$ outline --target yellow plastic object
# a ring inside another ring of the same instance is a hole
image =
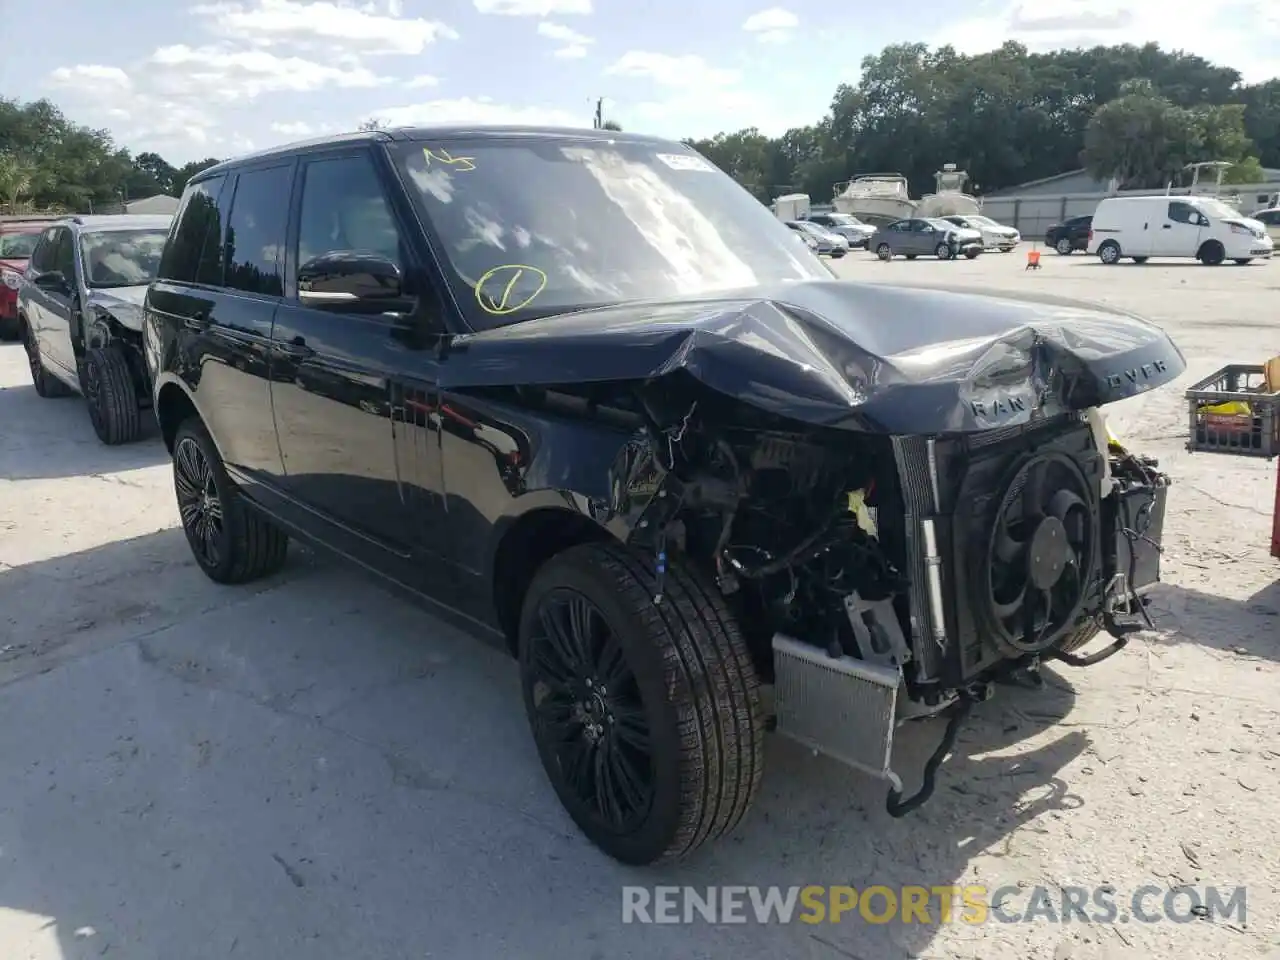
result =
[[[877,529],[866,504],[866,493],[864,489],[848,492],[848,511],[854,515],[860,528],[868,535],[874,537],[878,535]]]
[[[1238,416],[1249,417],[1253,415],[1250,405],[1243,401],[1228,401],[1222,403],[1206,405],[1199,408],[1202,414],[1217,416]]]

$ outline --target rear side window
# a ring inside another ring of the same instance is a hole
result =
[[[221,219],[218,208],[218,198],[226,178],[219,176],[187,186],[177,218],[176,229],[165,250],[158,275],[161,279],[169,279],[181,282],[210,282],[202,278],[212,274],[207,262],[211,259],[217,267],[217,284],[221,279],[220,271],[222,238]],[[214,248],[206,256],[206,246]]]
[[[226,229],[225,256],[225,286],[241,291],[275,297],[283,296],[283,264],[293,166],[290,164],[243,172],[238,175]]]

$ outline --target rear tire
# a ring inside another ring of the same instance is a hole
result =
[[[758,790],[763,764],[763,719],[755,671],[744,639],[717,590],[685,566],[673,564],[659,585],[652,564],[618,543],[586,543],[557,554],[538,571],[525,598],[519,630],[521,683],[530,724],[543,767],[565,810],[591,842],[620,862],[636,865],[680,859],[738,826]]]
[[[1252,260],[1252,258],[1235,258],[1234,262],[1239,265],[1248,265]]]
[[[1064,256],[1072,254],[1074,249],[1070,240],[1066,238],[1062,238],[1057,241],[1055,248],[1058,254]]]
[[[964,254],[967,259],[972,260],[976,259],[982,252],[981,250],[977,249],[969,249]]]
[[[1121,260],[1121,250],[1119,244],[1112,240],[1108,240],[1101,244],[1097,251],[1100,261],[1106,265],[1115,265]]]
[[[288,538],[284,532],[249,507],[226,471],[216,447],[203,424],[194,416],[180,424],[175,434],[173,462],[175,490],[184,531],[197,563],[210,579],[221,584],[242,584],[270,575],[282,567],[287,556]]]
[[[118,347],[108,346],[87,351],[82,366],[82,386],[95,432],[104,445],[117,445],[136,441],[141,433],[141,416],[132,374],[124,354]]]
[[[888,244],[882,243],[877,247],[876,252],[877,257],[882,261],[887,262],[892,259],[894,255],[892,249]]]

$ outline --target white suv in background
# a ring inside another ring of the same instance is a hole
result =
[[[1280,206],[1256,211],[1251,218],[1263,224],[1273,241],[1280,241]]]

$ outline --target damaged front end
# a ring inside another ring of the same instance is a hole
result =
[[[652,560],[659,575],[676,560],[699,569],[718,584],[748,641],[760,679],[772,687],[778,732],[891,783],[889,811],[898,816],[925,800],[962,715],[1000,679],[1019,673],[1033,679],[1046,659],[1084,667],[1115,653],[1145,620],[1144,595],[1159,578],[1160,539],[1169,481],[1153,461],[1133,454],[1111,439],[1099,407],[1170,382],[1186,365],[1164,332],[1137,318],[1061,301],[1026,301],[839,284],[806,284],[777,299],[624,306],[532,321],[463,342],[472,383],[523,363],[546,383],[592,397],[588,404],[627,408],[645,425],[613,468],[611,507],[597,519]],[[894,731],[900,721],[950,710],[953,720],[916,796],[905,800],[891,763]],[[1089,656],[1081,648],[1104,630],[1112,642]]]
[[[633,447],[626,488],[647,491],[644,508],[630,519],[630,542],[654,557],[660,571],[677,555],[704,567],[728,599],[748,639],[761,679],[774,687],[776,728],[781,734],[892,783],[890,811],[903,814],[927,797],[936,763],[930,763],[923,794],[905,802],[891,765],[894,728],[905,719],[951,708],[959,717],[971,702],[985,698],[994,680],[1054,658],[1083,667],[1118,651],[1145,617],[1144,594],[1159,578],[1159,547],[1168,483],[1153,461],[1132,454],[1100,432],[1097,411],[1067,414],[1030,425],[952,437],[873,436],[753,424],[701,413],[695,402],[684,416],[663,427],[654,419],[648,447]],[[1102,630],[1114,639],[1088,658],[1076,651]],[[936,759],[940,762],[954,738],[954,721]]]

